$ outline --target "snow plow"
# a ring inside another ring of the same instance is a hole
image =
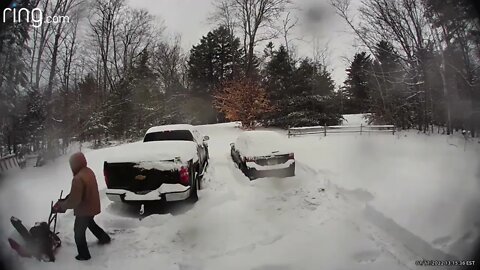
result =
[[[50,214],[47,222],[36,222],[34,226],[29,230],[23,225],[21,220],[13,216],[10,219],[13,226],[20,235],[22,239],[20,243],[12,238],[7,238],[10,246],[20,257],[31,258],[33,257],[40,261],[55,262],[55,252],[61,245],[61,241],[56,231],[57,213],[53,211],[53,202],[52,200]],[[60,195],[60,199],[61,199],[63,191]]]

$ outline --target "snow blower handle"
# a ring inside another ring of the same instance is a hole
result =
[[[54,233],[56,232],[57,216],[58,212],[56,211],[54,211],[54,203],[55,202],[51,201],[51,210],[48,221],[49,228],[51,224],[53,221],[54,225],[53,231]],[[62,198],[63,194],[63,190],[61,190],[60,196],[58,201],[56,202],[63,200]]]
[[[62,209],[61,210],[58,204],[60,204],[58,203],[65,200],[67,198],[62,198],[63,193],[63,189],[60,194],[60,197],[54,205],[54,203],[52,200],[51,205],[51,213],[55,214],[56,213],[63,213],[66,211],[61,211]]]

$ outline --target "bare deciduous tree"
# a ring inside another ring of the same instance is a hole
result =
[[[235,35],[235,31],[238,26],[238,20],[239,19],[234,16],[234,11],[232,6],[229,2],[228,0],[220,0],[215,3],[215,7],[216,9],[212,16],[210,16],[209,21],[210,21],[215,24],[219,24],[227,28],[231,36]]]
[[[153,54],[153,59],[156,64],[153,68],[160,78],[161,89],[167,96],[171,96],[177,93],[185,85],[182,85],[183,80],[183,76],[182,74],[186,60],[186,56],[182,53],[181,44],[181,40],[180,36],[176,36],[173,42],[169,43],[162,41],[157,42],[154,48]]]
[[[117,76],[124,76],[131,67],[134,61],[139,55],[152,41],[152,26],[153,16],[149,14],[146,10],[133,9],[125,12],[120,23],[118,31],[114,39],[116,51],[115,59],[121,58],[121,64],[124,72],[120,74],[118,61],[115,60],[117,73]],[[121,45],[119,49],[118,43]]]
[[[290,11],[286,13],[285,17],[282,21],[282,36],[284,40],[286,50],[289,55],[290,55],[291,51],[291,43],[293,40],[290,35],[292,30],[296,27],[299,21],[298,17],[297,17]]]
[[[285,10],[286,5],[291,1],[288,0],[221,0],[217,7],[217,13],[223,18],[225,22],[237,22],[229,25],[237,25],[243,36],[246,64],[245,70],[247,74],[251,74],[254,68],[255,54],[255,47],[259,42],[276,37],[278,34],[275,23]]]
[[[336,12],[347,24],[355,34],[362,42],[368,49],[373,56],[375,53],[374,43],[367,38],[355,24],[353,20],[353,16],[350,14],[351,4],[351,0],[332,0],[331,3],[334,8],[335,8]],[[391,119],[391,114],[387,108],[386,100],[385,99],[385,95],[383,91],[378,77],[374,76],[374,77],[381,103],[380,107],[382,107],[384,111],[387,115],[386,116],[387,119]]]
[[[90,26],[93,33],[92,34],[96,47],[99,51],[100,59],[100,64],[102,67],[100,75],[103,90],[105,91],[114,89],[114,81],[110,66],[112,66],[111,58],[112,51],[116,52],[113,47],[115,38],[115,30],[117,26],[121,10],[125,7],[125,0],[94,0],[93,7],[94,12],[93,17],[90,21]]]

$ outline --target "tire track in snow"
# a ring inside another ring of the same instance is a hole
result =
[[[327,180],[327,184],[328,190],[335,192],[337,199],[342,199],[343,205],[328,198],[334,205],[339,207],[334,209],[340,216],[347,217],[349,221],[353,226],[366,235],[384,252],[389,254],[400,264],[410,269],[417,269],[413,261],[423,258],[434,258],[440,260],[458,260],[455,256],[446,253],[432,246],[422,239],[402,227],[393,220],[378,211],[367,202],[374,198],[368,191],[362,190],[350,190],[344,189],[333,183]],[[366,254],[358,254],[358,261],[365,261]],[[312,172],[317,171],[307,165],[303,164],[307,171]]]
[[[208,188],[222,187],[227,192],[233,196],[232,200],[239,204],[252,206],[252,214],[255,216],[264,216],[264,220],[257,225],[260,227],[270,223],[275,223],[274,220],[284,218],[285,215],[289,215],[288,219],[295,222],[291,215],[291,211],[286,214],[282,212],[292,204],[291,198],[296,199],[293,208],[308,212],[314,211],[318,206],[315,202],[311,202],[306,199],[301,183],[305,177],[298,176],[291,179],[279,178],[265,178],[252,181],[234,164],[229,155],[224,155],[217,158],[211,158],[211,164],[215,169],[209,171],[210,183]],[[261,246],[270,246],[284,238],[288,232],[282,231],[281,232],[263,236],[245,244],[228,249],[220,253],[209,256],[212,259],[220,258],[224,256],[234,256],[240,253],[251,252],[255,249]],[[299,175],[305,175],[301,169]],[[290,181],[291,183],[285,185],[285,181]],[[302,217],[300,213],[297,221]],[[270,225],[270,229],[275,229]],[[287,209],[288,212],[293,209]],[[259,202],[258,206],[255,202]]]
[[[363,212],[365,201],[359,200],[366,197],[362,192],[356,191],[352,192],[341,188],[327,179],[323,179],[327,195],[326,198],[330,205],[329,209],[335,213],[335,218],[346,220],[357,230],[368,237],[382,252],[387,254],[396,260],[398,264],[402,265],[408,269],[415,269],[413,263],[416,257],[417,257],[404,247],[393,244],[399,241],[383,233],[367,220]],[[353,257],[360,263],[374,262],[379,255],[374,252],[361,251]],[[306,172],[315,172],[310,177],[320,180],[321,177],[328,177],[328,175],[317,174],[315,169],[311,168],[307,164],[302,164]]]

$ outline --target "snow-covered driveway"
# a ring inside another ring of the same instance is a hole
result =
[[[281,269],[416,269],[414,261],[425,255],[438,259],[446,254],[401,227],[368,204],[372,199],[369,192],[358,189],[344,189],[335,182],[327,163],[315,167],[315,160],[298,145],[300,139],[313,143],[313,138],[295,139],[290,142],[300,150],[297,156],[297,176],[285,179],[267,178],[251,182],[236,168],[229,156],[229,145],[241,131],[230,124],[202,127],[204,133],[210,136],[210,165],[205,178],[204,189],[199,193],[200,199],[193,207],[182,203],[169,205],[140,220],[136,211],[110,202],[101,190],[102,212],[95,220],[113,235],[113,242],[107,246],[98,246],[92,234],[87,234],[93,259],[86,262],[77,262],[74,258],[76,250],[73,238],[73,214],[70,212],[60,217],[58,229],[63,242],[55,263],[40,263],[34,260],[16,258],[11,252],[12,260],[28,269],[206,269]],[[33,221],[45,220],[48,214],[50,200],[54,200],[61,189],[68,190],[70,175],[66,156],[43,168],[29,168],[9,176],[2,186],[0,199],[2,232],[10,233],[12,229],[8,221],[9,215],[15,215],[23,220],[30,227]],[[97,175],[100,189],[104,189],[102,170],[103,160],[112,153],[121,153],[122,146],[86,152],[88,162]],[[2,248],[6,247],[7,241],[1,241]]]

